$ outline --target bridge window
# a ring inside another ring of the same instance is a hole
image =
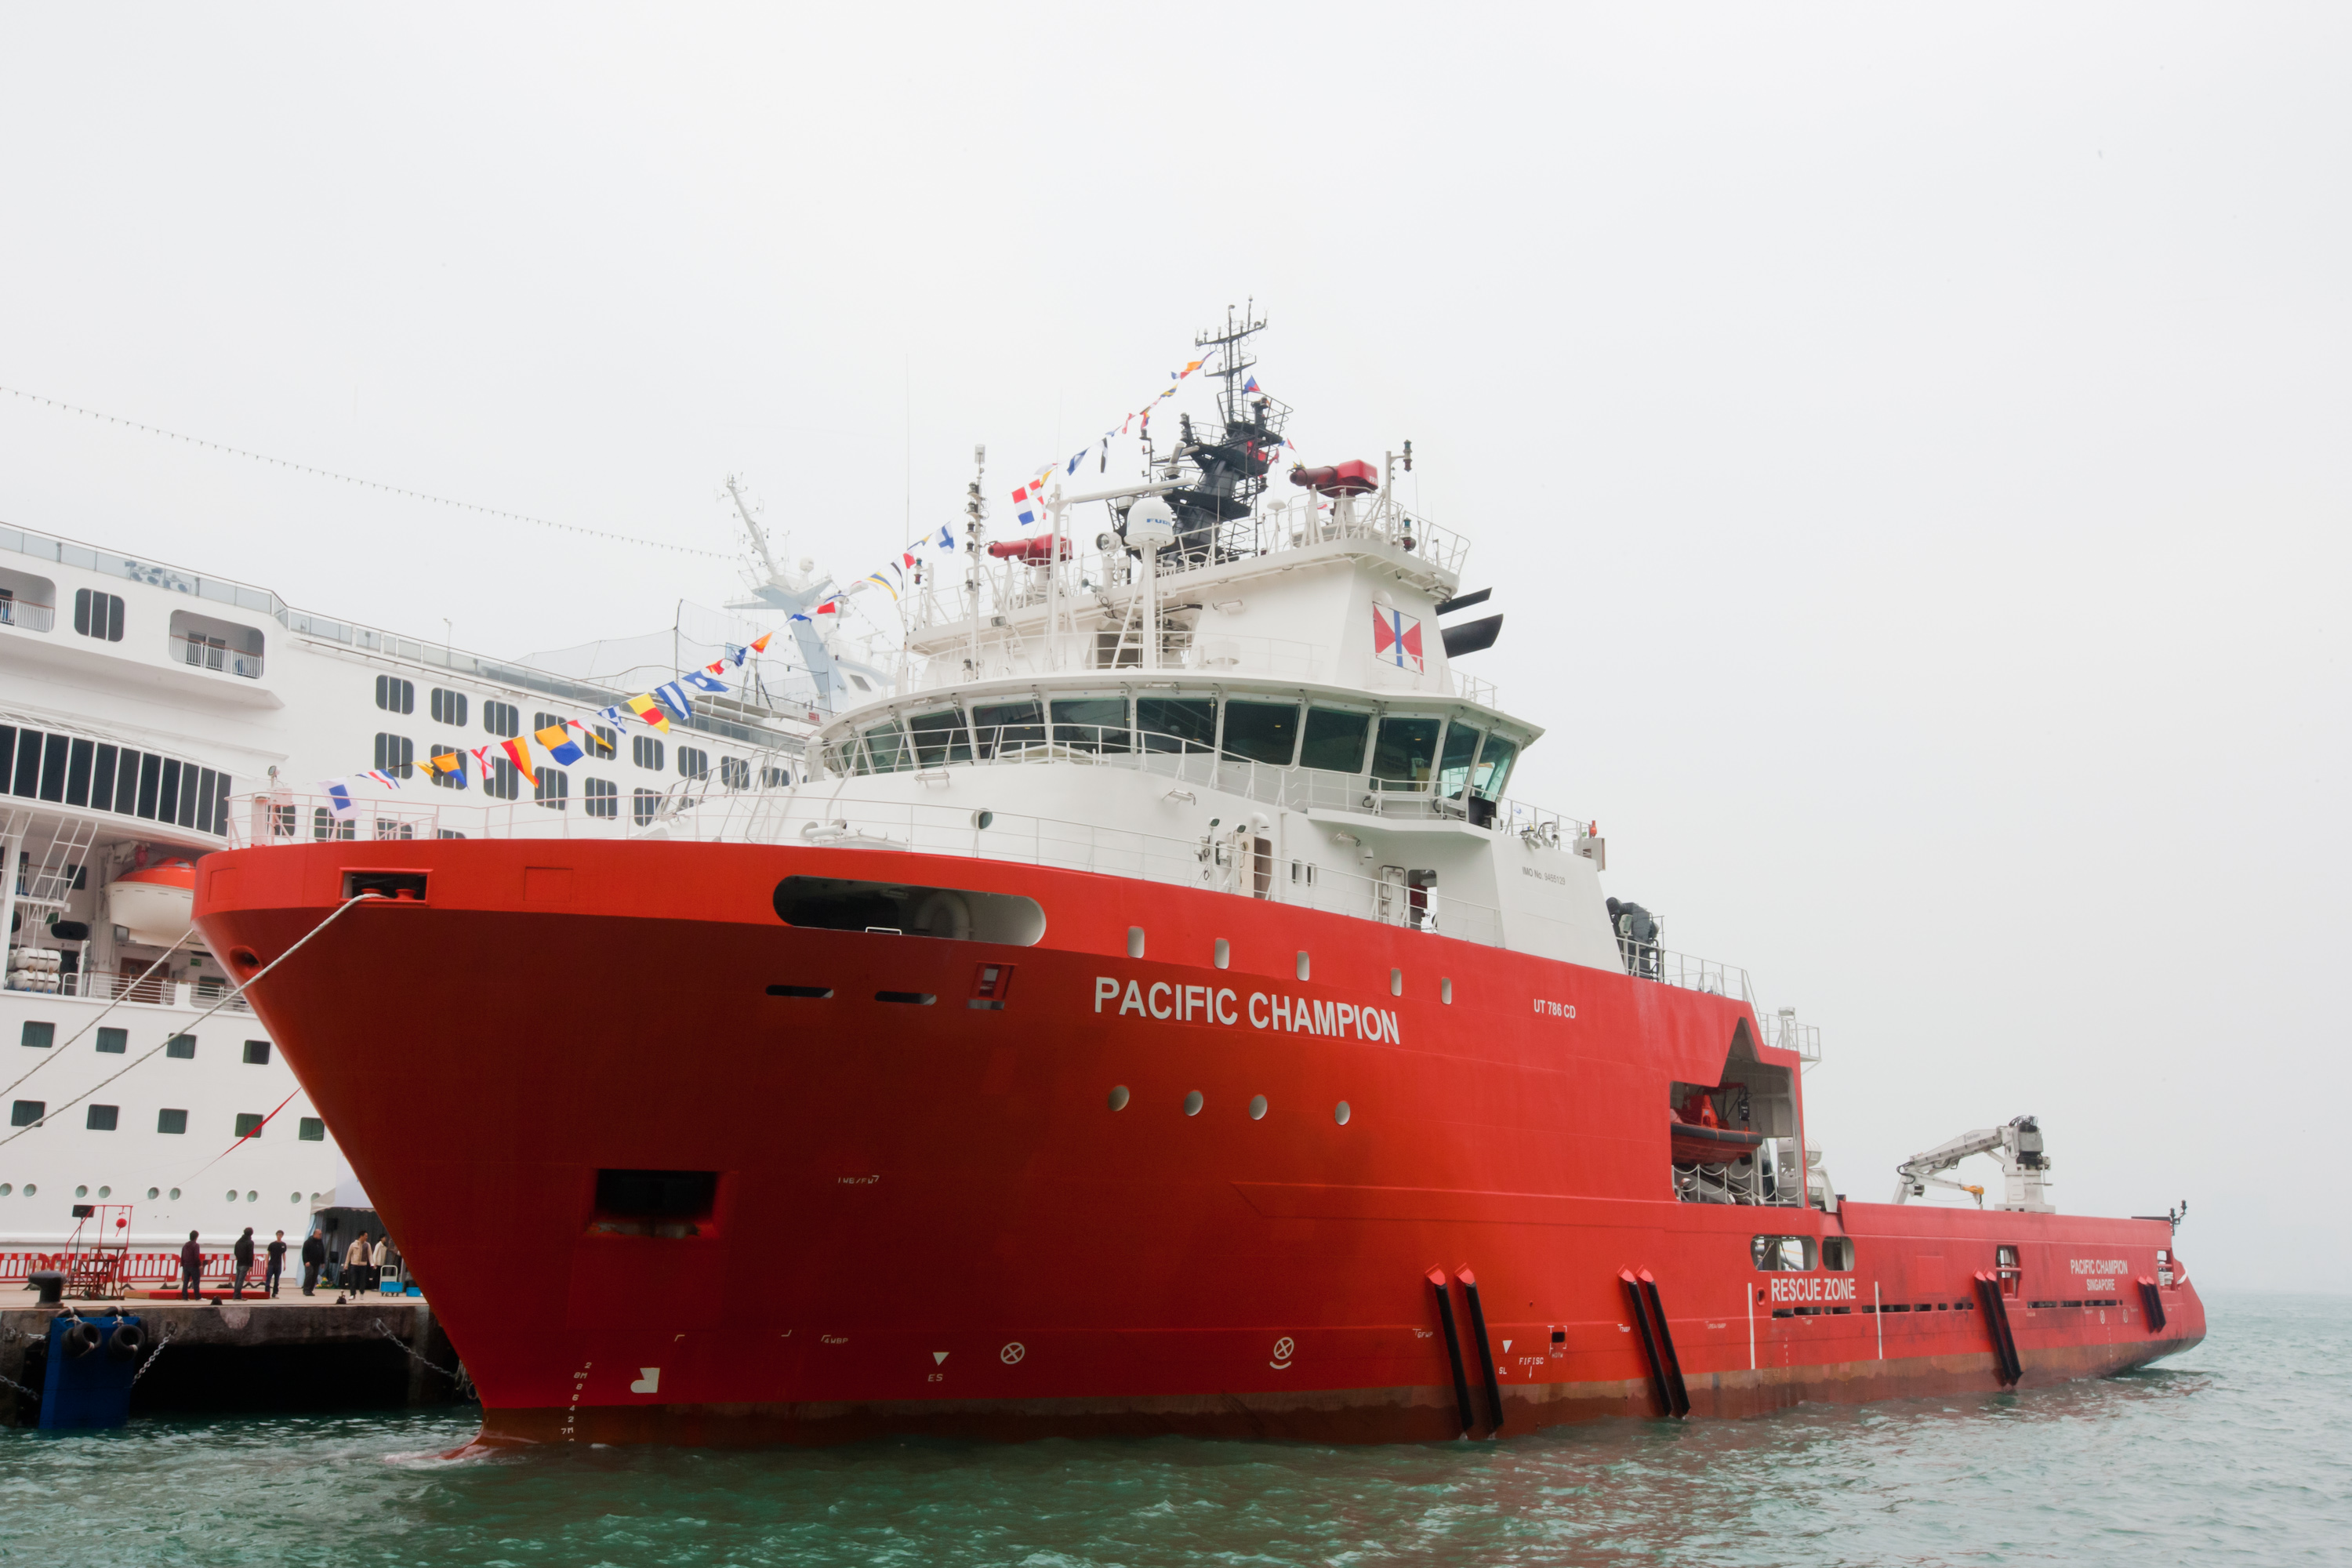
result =
[[[1443,721],[1433,717],[1391,716],[1382,718],[1372,755],[1371,774],[1376,779],[1392,783],[1419,784],[1430,780]]]
[[[1299,763],[1304,767],[1352,774],[1364,772],[1366,743],[1370,729],[1371,714],[1317,707],[1309,710],[1304,728]]]
[[[1455,721],[1447,728],[1438,769],[1435,794],[1444,798],[1459,798],[1467,784],[1482,734],[1476,728]]]
[[[1128,705],[1125,698],[1059,699],[1051,703],[1055,742],[1085,752],[1126,752],[1131,749],[1128,730]]]
[[[1045,739],[1040,707],[1035,701],[975,705],[971,711],[978,756],[985,760],[1000,752],[1015,750],[1042,742]]]
[[[960,710],[949,710],[913,716],[907,723],[914,743],[917,766],[926,768],[972,761],[971,741]]]
[[[1297,704],[1230,700],[1225,703],[1222,751],[1227,757],[1286,767],[1294,762],[1299,733],[1299,711]]]
[[[1479,798],[1491,802],[1501,799],[1519,743],[1498,735],[1489,735],[1478,755],[1473,773],[1473,791]]]
[[[1213,751],[1216,725],[1216,704],[1213,700],[1139,696],[1136,703],[1136,727],[1141,732],[1143,750],[1155,752],[1183,752]]]

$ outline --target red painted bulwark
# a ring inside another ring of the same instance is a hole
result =
[[[1460,1429],[1429,1271],[1475,1268],[1510,1433],[1595,1415],[1652,1413],[1648,1376],[1618,1271],[1654,1275],[1696,1415],[1741,1415],[1801,1401],[1993,1389],[2000,1378],[1972,1279],[2005,1243],[2022,1247],[2024,1288],[2010,1310],[2027,1384],[2118,1371],[2198,1342],[2204,1313],[2185,1280],[2164,1291],[2168,1327],[2151,1335],[2135,1282],[2170,1242],[2162,1223],[1857,1204],[1837,1214],[1672,1201],[1667,1085],[1717,1082],[1745,1005],[1606,972],[1251,899],[986,860],[780,846],[503,840],[280,847],[206,857],[197,918],[215,952],[275,959],[336,907],[346,870],[425,871],[425,897],[353,908],[251,995],[413,1265],[484,1396],[486,1441],[829,1441],[881,1433],[1241,1432],[1331,1440],[1440,1438]],[[876,879],[1026,895],[1046,912],[1044,939],[1030,948],[783,925],[772,895],[792,874]],[[716,1205],[686,1234],[629,1234],[595,1214],[599,1169],[718,1172]],[[1755,1234],[1853,1237],[1853,1271],[1759,1274],[1749,1260]],[[976,1007],[982,964],[1018,966],[1002,1006]],[[1280,1011],[1331,1019],[1336,1034],[1269,1026]],[[1147,928],[1147,959],[1127,958],[1129,927]]]

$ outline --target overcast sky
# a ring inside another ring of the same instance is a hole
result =
[[[1419,509],[1474,539],[1469,586],[1495,585],[1507,632],[1473,667],[1548,733],[1513,792],[1602,824],[1612,889],[1663,914],[1670,946],[1735,962],[1823,1028],[1827,1062],[1808,1077],[1811,1133],[1848,1194],[1885,1200],[1896,1159],[1969,1128],[2039,1113],[2066,1209],[2146,1214],[2190,1199],[2180,1250],[2205,1284],[2352,1289],[2341,1058],[2347,975],[2345,629],[2352,21],[2330,7],[1979,7],[1954,22],[1912,8],[1218,7],[767,9],[77,8],[0,11],[0,384],[386,484],[734,555],[719,482],[741,473],[802,552],[854,574],[956,510],[975,441],[990,447],[992,491],[1137,407],[1232,302],[1265,311],[1262,370],[1309,463],[1368,457],[1411,437]],[[737,587],[730,562],[609,545],[298,477],[0,396],[0,519],[265,584],[308,608],[506,654],[647,630]]]

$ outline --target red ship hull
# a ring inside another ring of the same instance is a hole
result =
[[[824,1442],[904,1432],[1003,1437],[1171,1431],[1347,1441],[1433,1439],[1609,1415],[1656,1415],[1666,1399],[1625,1273],[1650,1275],[1693,1415],[1744,1415],[1799,1402],[1986,1391],[2011,1382],[1994,1318],[2006,1318],[2023,1384],[2115,1373],[2194,1345],[2204,1312],[2185,1276],[2151,1289],[2170,1232],[2159,1222],[1853,1204],[1836,1212],[1673,1201],[1666,1086],[1717,1081],[1748,1006],[1625,975],[1248,898],[995,861],[783,846],[508,840],[279,847],[208,856],[197,901],[204,935],[243,973],[280,955],[336,909],[352,871],[423,874],[425,896],[356,906],[250,994],[429,1294],[484,1398],[484,1441]],[[773,895],[787,875],[907,880],[1034,898],[1048,924],[1032,947],[784,925]],[[600,1209],[599,1171],[714,1172],[713,1198],[688,1226],[616,1223]],[[1851,1268],[1762,1273],[1753,1264],[1759,1235],[1852,1239]],[[1977,1280],[2016,1247],[2018,1293],[1995,1302]],[[1446,1347],[1451,1317],[1465,1369],[1458,1383]]]

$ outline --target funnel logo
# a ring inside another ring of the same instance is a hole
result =
[[[641,1367],[641,1376],[630,1384],[630,1391],[636,1394],[650,1394],[658,1392],[661,1370],[657,1367]]]

